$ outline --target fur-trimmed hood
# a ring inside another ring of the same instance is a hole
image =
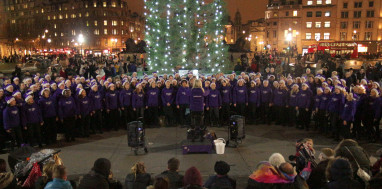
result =
[[[12,173],[8,172],[6,173],[0,173],[0,188],[5,188],[9,186],[12,182],[14,178],[14,175]]]

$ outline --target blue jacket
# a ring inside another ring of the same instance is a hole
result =
[[[233,91],[233,103],[236,104],[248,103],[248,97],[247,90],[246,86],[236,86],[234,90]]]
[[[72,187],[69,181],[66,181],[62,179],[54,178],[53,181],[47,183],[47,184],[44,189],[72,189]]]
[[[52,96],[51,96],[47,98],[43,97],[41,97],[38,103],[40,107],[40,108],[43,118],[49,118],[58,116],[56,111],[57,109],[56,105],[56,101],[54,97]]]
[[[310,107],[312,96],[312,91],[309,89],[305,90],[304,92],[304,90],[300,90],[297,96],[297,107],[305,109],[307,108],[311,108]]]
[[[59,101],[58,104],[58,114],[60,119],[66,118],[68,117],[72,117],[76,115],[77,113],[77,109],[74,98],[70,96],[71,97],[65,98],[67,97],[62,96]]]
[[[6,130],[18,127],[20,127],[20,122],[21,124],[20,117],[20,111],[18,107],[14,106],[8,106],[4,109],[3,114],[3,119],[4,129]]]
[[[78,114],[82,116],[86,116],[90,114],[91,110],[93,109],[92,106],[91,100],[86,96],[83,98],[76,98],[76,102],[78,113]]]
[[[217,89],[213,90],[211,88],[209,95],[207,97],[206,102],[206,106],[209,107],[215,108],[217,107],[221,107],[222,103],[221,99],[221,95],[219,91]]]
[[[204,109],[204,94],[201,88],[195,88],[191,90],[190,101],[190,111],[203,111]]]
[[[119,102],[121,107],[127,107],[131,106],[132,95],[133,93],[132,89],[126,90],[124,89],[120,91],[119,96]]]
[[[145,106],[145,102],[144,100],[145,96],[143,92],[142,92],[138,94],[135,92],[134,91],[132,98],[132,107],[135,108],[141,108]]]
[[[118,108],[119,107],[118,104],[118,93],[115,91],[108,91],[107,93],[106,91],[105,100],[105,108],[110,110],[114,110]]]
[[[345,102],[345,98],[344,98],[343,94],[340,93],[340,94],[333,93],[328,104],[328,112],[341,114],[341,111],[343,107]]]
[[[223,87],[223,85],[220,89],[221,93],[222,101],[223,104],[230,104],[232,101],[232,96],[231,87],[227,86]]]
[[[146,95],[146,100],[147,98],[146,102],[147,102],[146,106],[151,107],[155,107],[159,106],[159,104],[160,90],[156,87],[157,88],[152,88],[150,87],[147,92]]]
[[[102,95],[100,91],[96,91],[96,92],[92,90],[90,91],[88,96],[90,100],[92,105],[91,104],[92,110],[90,111],[96,111],[102,109],[103,109],[103,100]]]
[[[22,126],[24,127],[28,125],[26,124],[31,124],[42,123],[43,121],[41,111],[39,105],[34,102],[35,103],[31,104],[26,103],[23,108],[22,114]]]
[[[356,110],[356,101],[352,100],[354,101],[347,101],[344,106],[341,116],[341,119],[345,121],[350,122],[354,121],[354,117]]]
[[[271,87],[267,86],[269,87],[266,87],[262,86],[261,89],[261,103],[263,103],[268,104],[272,102],[271,99],[272,101],[272,91]]]
[[[170,87],[168,90],[166,87],[162,89],[161,96],[163,106],[167,106],[167,103],[170,103],[172,105],[174,101],[175,97],[174,99],[174,92],[173,88]]]
[[[180,87],[178,90],[176,97],[176,105],[182,105],[187,104],[187,105],[189,104],[190,96],[190,92],[191,92],[190,88],[186,87]]]

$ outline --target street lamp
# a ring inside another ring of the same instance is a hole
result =
[[[48,33],[48,29],[47,30],[46,28],[45,33]]]
[[[82,44],[83,44],[85,40],[83,34],[79,34],[78,39],[79,44],[81,45],[81,49],[80,53],[82,56]]]
[[[353,32],[354,34],[353,36],[353,40],[355,43],[357,31],[355,30]]]
[[[48,46],[48,52],[50,52],[50,47],[51,39],[49,39],[51,38],[47,39],[48,44],[49,48]]]

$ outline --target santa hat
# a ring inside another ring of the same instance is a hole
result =
[[[33,99],[33,95],[30,94],[25,97],[25,102],[27,102],[31,99]]]
[[[44,91],[49,91],[50,93],[50,89],[48,88],[43,88],[41,91],[40,95],[43,96],[44,95]]]
[[[331,88],[329,87],[325,87],[325,90],[329,90],[331,93]]]
[[[44,78],[46,79],[51,76],[48,74],[46,74]]]
[[[71,91],[68,89],[63,89],[62,91],[62,95],[64,95],[66,91]]]
[[[378,97],[379,95],[379,91],[377,89],[373,89],[370,91],[374,91],[377,95]]]
[[[5,99],[7,103],[8,104],[10,104],[13,100],[14,102],[15,98],[11,96],[6,96]]]
[[[9,84],[8,83],[5,87],[5,90],[9,91],[12,86],[13,88],[13,85]]]
[[[344,89],[341,85],[337,85],[336,84],[335,89],[343,90]]]
[[[309,88],[309,85],[305,83],[302,83],[302,86],[305,86]]]
[[[63,86],[61,85],[65,86],[65,82],[60,82],[58,85],[58,87]]]
[[[292,88],[295,87],[299,88],[299,85],[295,84],[294,85],[293,83]]]
[[[124,87],[127,83],[128,84],[130,83],[126,80],[127,81],[124,81],[122,86]]]
[[[114,83],[109,83],[107,86],[108,90],[111,86],[115,86]]]
[[[18,95],[19,94],[20,94],[22,93],[18,90],[17,90],[13,92],[12,95],[14,97]]]
[[[373,82],[373,84],[375,84],[379,89],[380,87],[380,86],[378,82]]]
[[[85,89],[81,89],[77,88],[77,94],[78,96],[81,95],[84,90]]]
[[[81,88],[83,88],[82,84],[78,84],[76,87],[76,89]]]
[[[317,88],[317,91],[322,92],[323,92],[323,89],[321,88]]]
[[[92,84],[91,86],[91,90],[92,89],[96,87],[98,87],[98,85],[96,84]]]
[[[13,80],[13,81],[18,80],[20,79],[18,77],[14,77]]]

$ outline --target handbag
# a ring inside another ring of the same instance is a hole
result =
[[[370,179],[370,175],[365,171],[361,168],[358,162],[354,156],[353,155],[351,151],[345,146],[345,147],[347,150],[351,155],[355,161],[358,167],[357,174],[364,182],[368,182]]]

